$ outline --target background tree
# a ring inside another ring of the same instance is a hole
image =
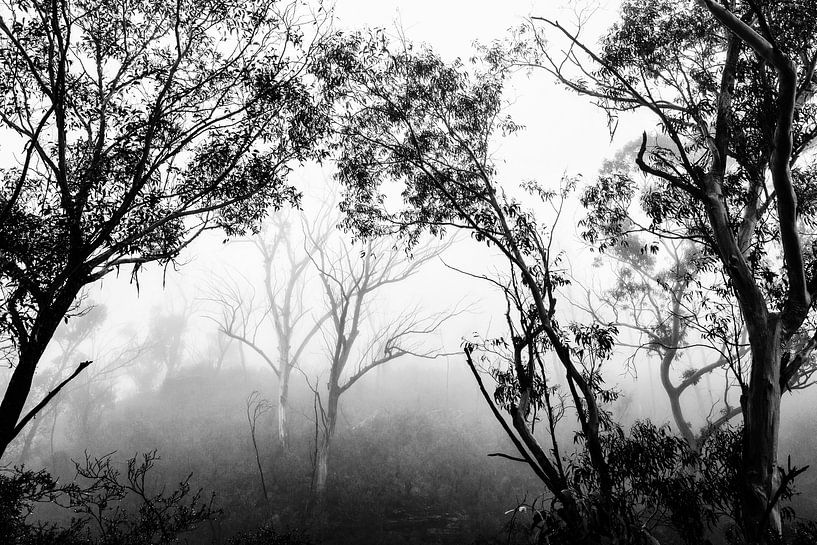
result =
[[[20,151],[19,166],[3,168],[0,196],[0,289],[2,293],[2,348],[13,370],[0,405],[0,456],[33,414],[22,416],[37,366],[59,323],[74,311],[79,290],[122,266],[133,266],[134,277],[146,262],[170,263],[201,231],[222,227],[230,235],[256,226],[270,208],[296,201],[298,194],[284,182],[292,162],[315,156],[316,144],[325,126],[320,98],[305,82],[304,72],[319,44],[324,22],[323,15],[303,17],[293,5],[264,0],[245,2],[211,2],[207,0],[178,0],[168,3],[121,0],[108,3],[63,0],[44,2],[11,0],[0,10],[0,65],[6,75],[1,84],[0,126],[17,139],[10,145]]]
[[[321,242],[317,237],[326,232],[326,219],[309,229],[306,236],[315,252],[311,259],[318,272],[324,293],[324,302],[329,317],[323,332],[328,362],[325,398],[317,383],[310,385],[315,395],[318,436],[316,447],[313,485],[314,501],[319,509],[325,498],[332,442],[335,433],[341,396],[370,371],[402,357],[435,358],[442,354],[440,348],[426,348],[429,336],[437,331],[444,322],[456,315],[457,311],[425,314],[415,305],[399,313],[387,308],[383,311],[383,291],[404,282],[417,273],[421,267],[438,256],[441,249],[434,246],[417,247],[411,256],[393,247],[388,239],[366,240],[354,245],[337,237]]]
[[[591,215],[614,227],[632,201],[638,199],[657,236],[682,236],[696,242],[701,251],[717,259],[745,321],[751,353],[749,378],[741,394],[744,431],[740,522],[747,542],[767,542],[766,531],[781,532],[778,501],[783,486],[796,474],[779,467],[777,450],[781,396],[790,380],[815,347],[813,329],[803,327],[811,312],[815,281],[807,227],[813,220],[813,168],[802,161],[815,135],[814,72],[816,57],[814,5],[807,3],[733,1],[724,5],[711,1],[674,3],[661,0],[646,3],[623,2],[619,21],[608,30],[597,53],[559,22],[535,17],[526,28],[526,36],[509,50],[524,64],[542,69],[572,89],[597,101],[615,120],[619,112],[642,109],[655,115],[661,132],[672,144],[650,146],[646,132],[635,162],[650,180],[642,187],[626,175],[600,178],[600,194],[616,196],[608,202],[594,202]],[[566,41],[560,53],[545,39],[546,30],[553,39]],[[664,230],[666,220],[682,224],[682,230]],[[615,237],[615,229],[601,234]]]
[[[263,286],[265,301],[259,308],[255,308],[255,294],[243,293],[239,285],[215,287],[212,298],[221,308],[221,313],[217,320],[220,332],[229,338],[236,340],[261,357],[278,379],[278,402],[277,406],[279,443],[284,450],[288,448],[288,431],[287,418],[291,373],[298,365],[303,353],[328,317],[327,312],[317,318],[310,315],[310,301],[305,297],[306,277],[310,267],[310,256],[330,236],[333,226],[329,226],[313,240],[299,241],[293,231],[291,215],[278,214],[252,242],[262,259],[264,275]],[[277,355],[271,356],[262,341],[275,337]]]
[[[743,324],[736,309],[703,280],[706,264],[699,263],[687,244],[662,240],[661,259],[635,236],[630,236],[619,245],[606,250],[606,263],[612,262],[615,285],[598,293],[587,290],[586,301],[578,305],[599,321],[613,325],[622,332],[628,331],[636,337],[635,343],[619,340],[618,346],[629,346],[635,350],[628,358],[631,366],[644,354],[658,359],[658,369],[661,385],[667,397],[673,420],[678,430],[694,450],[702,436],[725,424],[742,413],[734,392],[745,378],[744,360],[748,351]],[[705,381],[712,397],[712,376],[717,374],[722,393],[720,401],[712,401],[704,426],[696,429],[683,408],[682,395]]]

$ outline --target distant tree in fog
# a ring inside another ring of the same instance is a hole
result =
[[[386,238],[364,240],[354,244],[338,237],[321,241],[317,238],[325,231],[319,219],[316,226],[308,227],[307,237],[314,249],[312,261],[318,272],[324,293],[324,305],[330,315],[323,330],[327,370],[324,384],[322,376],[310,385],[315,395],[315,415],[318,432],[314,464],[313,500],[319,508],[325,496],[331,456],[331,447],[336,428],[341,397],[371,370],[404,357],[435,358],[442,355],[442,349],[428,338],[448,320],[460,312],[456,309],[425,314],[419,306],[413,305],[401,311],[395,311],[384,305],[389,291],[413,276],[425,265],[437,257],[444,246],[434,245],[417,246],[411,256],[393,246],[393,241]]]
[[[658,358],[657,368],[660,382],[669,403],[673,420],[678,430],[691,447],[696,447],[702,435],[727,423],[742,413],[738,399],[741,385],[745,379],[745,360],[748,350],[743,323],[736,308],[718,292],[717,283],[705,283],[701,271],[707,263],[690,245],[664,240],[659,257],[635,236],[630,236],[626,244],[607,249],[606,259],[598,258],[598,266],[611,265],[615,284],[599,293],[586,292],[586,301],[577,305],[599,321],[609,323],[636,336],[635,345],[620,341],[618,346],[634,348],[630,359],[635,366],[639,356],[646,355],[647,359]],[[710,378],[714,374],[718,375],[718,387],[710,407],[699,407],[708,412],[705,425],[696,430],[683,408],[682,394],[693,390],[703,381],[709,385],[709,395],[713,394]],[[684,365],[681,358],[685,356],[691,363]],[[695,368],[692,362],[701,362]]]
[[[0,9],[1,128],[11,139],[6,148],[18,151],[18,165],[3,167],[0,194],[0,273],[2,350],[11,370],[0,407],[0,456],[43,404],[24,414],[37,367],[60,322],[79,311],[77,297],[82,288],[123,267],[131,267],[134,279],[145,263],[169,264],[201,232],[218,227],[231,235],[255,228],[270,208],[297,201],[298,193],[285,182],[292,164],[317,156],[317,145],[326,126],[322,93],[313,89],[303,76],[321,43],[327,19],[320,10],[304,17],[295,5],[268,0],[233,1],[177,0],[171,2],[60,0],[50,2],[11,0]]]
[[[335,226],[328,223],[322,232],[315,235],[315,240],[302,240],[292,229],[300,231],[300,222],[293,222],[292,215],[280,213],[276,215],[253,240],[253,245],[262,258],[264,302],[257,304],[255,290],[250,286],[249,293],[233,280],[213,285],[209,299],[220,307],[220,312],[215,319],[222,334],[237,341],[261,357],[278,379],[277,413],[278,417],[278,439],[282,448],[288,448],[288,425],[287,420],[290,379],[304,352],[329,315],[321,310],[317,315],[311,312],[308,301],[304,296],[310,264],[310,254],[317,251],[317,247],[325,243]],[[275,340],[276,353],[271,355],[266,347],[269,340]]]
[[[130,371],[130,375],[141,391],[147,391],[157,387],[164,381],[174,377],[188,358],[190,348],[186,340],[191,320],[196,310],[196,301],[190,302],[183,293],[177,293],[175,297],[165,297],[163,303],[155,306],[151,309],[147,333],[143,343],[144,357],[139,367]]]
[[[84,444],[98,428],[101,419],[114,400],[116,381],[127,371],[144,360],[145,344],[134,338],[125,341],[111,334],[101,335],[108,314],[106,306],[94,303],[82,295],[87,310],[60,326],[55,333],[49,353],[57,352],[53,360],[41,363],[31,388],[37,397],[47,396],[51,392],[56,392],[15,443],[20,446],[18,459],[20,463],[29,463],[32,454],[45,455],[45,443],[53,457],[57,423],[60,417],[70,433],[79,444]],[[70,382],[61,387],[65,372],[75,360],[89,361],[96,358],[101,360],[98,365],[93,366]]]

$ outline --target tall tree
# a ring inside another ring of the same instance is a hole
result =
[[[512,187],[503,184],[492,156],[493,138],[518,131],[519,126],[503,114],[503,75],[493,71],[469,71],[458,61],[448,65],[430,50],[405,44],[392,50],[383,36],[345,36],[328,55],[324,77],[338,77],[347,100],[339,123],[338,178],[346,188],[345,208],[349,225],[363,233],[398,231],[412,244],[425,230],[437,235],[449,230],[461,230],[498,251],[511,270],[507,282],[498,284],[508,299],[509,338],[465,344],[465,357],[476,375],[476,354],[494,346],[506,346],[505,361],[512,365],[503,371],[506,392],[502,406],[512,419],[509,426],[498,409],[493,412],[526,463],[531,467],[552,495],[563,522],[578,542],[591,543],[623,531],[638,543],[649,538],[632,520],[622,520],[624,528],[614,528],[620,520],[615,515],[614,486],[603,445],[603,400],[612,394],[603,388],[599,366],[609,354],[616,331],[602,324],[560,324],[557,314],[558,289],[567,282],[550,226],[561,214],[561,205],[574,183],[566,179],[561,191],[547,190],[534,181],[522,184],[522,189],[553,214],[545,224],[512,193]],[[540,410],[549,385],[540,366],[544,352],[554,353],[568,389],[583,443],[589,454],[594,498],[602,498],[591,508],[564,468],[558,447],[541,443],[533,433]],[[395,210],[387,196],[396,190],[390,184],[396,183],[404,205]],[[488,405],[495,406],[483,387]]]
[[[623,2],[619,21],[609,29],[597,51],[557,21],[534,17],[526,28],[525,38],[509,50],[521,64],[541,68],[571,89],[592,98],[609,112],[613,122],[621,111],[644,110],[655,116],[660,134],[670,142],[651,144],[645,132],[636,162],[650,182],[643,187],[625,173],[599,179],[600,195],[608,196],[593,203],[593,215],[616,227],[602,234],[612,241],[627,226],[613,220],[638,199],[655,236],[690,238],[718,262],[745,321],[751,353],[749,376],[740,397],[743,417],[742,480],[740,522],[747,542],[766,543],[769,533],[781,533],[778,499],[794,474],[778,466],[778,438],[781,394],[817,345],[816,330],[807,325],[817,284],[808,227],[815,219],[814,167],[804,162],[816,134],[817,110],[814,99],[817,58],[817,20],[814,2],[685,1],[652,0],[648,2]],[[566,43],[557,51],[554,40]]]
[[[326,125],[321,94],[305,83],[304,75],[325,30],[325,17],[302,16],[295,5],[268,0],[233,1],[177,0],[170,2],[119,0],[104,3],[82,0],[8,0],[0,10],[0,67],[5,75],[0,85],[0,127],[15,138],[10,146],[20,151],[19,166],[3,168],[0,195],[0,289],[2,293],[2,349],[14,369],[0,403],[0,456],[32,414],[23,415],[36,368],[59,323],[75,309],[74,301],[83,287],[124,266],[132,266],[134,275],[148,262],[170,263],[200,232],[220,227],[231,235],[256,226],[270,208],[296,201],[299,194],[285,182],[292,163],[316,156],[316,145]]]

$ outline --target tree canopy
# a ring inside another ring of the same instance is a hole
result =
[[[19,164],[3,168],[0,207],[0,289],[2,293],[2,347],[14,370],[0,409],[0,452],[14,436],[37,362],[60,321],[70,312],[80,288],[125,265],[135,274],[147,262],[169,263],[201,232],[218,227],[233,235],[257,228],[269,208],[297,202],[298,194],[285,180],[293,163],[320,156],[316,145],[327,126],[321,93],[312,93],[306,72],[322,37],[322,14],[305,16],[296,5],[270,0],[227,2],[202,0],[85,2],[14,0],[0,12],[0,65],[5,75],[0,85],[0,122]]]

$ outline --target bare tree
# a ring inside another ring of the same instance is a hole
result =
[[[643,352],[657,358],[661,385],[667,397],[676,427],[692,448],[696,448],[701,437],[741,414],[740,405],[734,398],[745,378],[745,360],[748,350],[743,324],[737,308],[702,282],[699,272],[702,264],[692,247],[682,242],[664,241],[661,256],[657,255],[633,235],[627,242],[607,251],[607,264],[612,260],[615,283],[613,288],[597,292],[587,288],[584,303],[574,303],[599,322],[611,324],[621,331],[629,331],[637,337],[635,345],[619,339],[618,346],[630,346],[634,351],[628,360],[633,361]],[[703,428],[696,431],[682,408],[682,396],[716,371],[723,376],[723,396],[712,405]],[[679,370],[682,355],[704,363]],[[667,263],[661,263],[660,257],[667,257]]]
[[[377,316],[382,303],[377,297],[384,291],[407,280],[438,255],[442,249],[431,245],[416,248],[411,257],[392,246],[388,239],[368,240],[353,245],[344,240],[319,243],[317,237],[323,230],[309,230],[307,237],[315,251],[312,260],[319,273],[329,317],[324,333],[329,368],[323,394],[315,384],[313,391],[316,396],[316,416],[320,423],[316,446],[313,486],[313,501],[319,506],[325,497],[333,437],[335,433],[341,396],[370,371],[402,357],[433,358],[443,355],[440,348],[424,348],[429,336],[459,311],[424,314],[417,306],[393,315]]]
[[[256,463],[259,473],[263,496],[265,500],[269,500],[266,482],[257,441],[256,432],[258,419],[272,409],[272,405],[265,399],[261,395],[258,391],[253,391],[246,401],[246,412]]]
[[[288,449],[288,426],[287,422],[289,391],[292,372],[297,366],[304,352],[329,315],[325,312],[317,318],[311,315],[310,301],[304,295],[310,262],[310,254],[329,237],[334,225],[329,224],[314,238],[301,245],[292,232],[293,223],[290,215],[278,214],[252,242],[262,259],[264,275],[263,282],[264,302],[256,303],[257,294],[246,278],[241,284],[249,288],[243,290],[235,280],[227,280],[212,287],[210,299],[220,307],[220,313],[215,319],[222,334],[248,348],[261,357],[278,379],[277,388],[278,441],[283,449]],[[270,354],[267,342],[274,337],[277,353]]]

